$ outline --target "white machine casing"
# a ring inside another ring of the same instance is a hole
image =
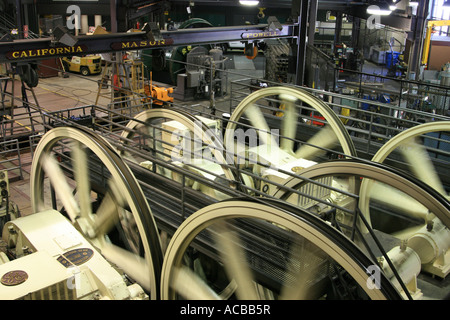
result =
[[[128,284],[124,276],[107,261],[103,257],[95,247],[89,243],[61,213],[53,210],[48,210],[9,221],[3,228],[2,241],[9,256],[14,255],[14,259],[10,261],[5,252],[1,252],[0,267],[0,299],[72,300],[108,299],[115,300],[140,299],[148,299],[148,296],[138,284]]]

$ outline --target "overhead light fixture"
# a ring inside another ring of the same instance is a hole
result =
[[[371,5],[368,7],[367,8],[367,13],[371,15],[378,15],[383,16],[390,15],[392,11],[393,10],[390,10],[389,6],[386,2],[382,2],[378,5]]]
[[[389,9],[392,11],[395,11],[397,8],[397,4],[401,1],[393,0],[392,0],[392,4],[389,5]]]
[[[256,6],[260,3],[259,2],[258,0],[239,0],[239,2],[241,5],[250,6]]]

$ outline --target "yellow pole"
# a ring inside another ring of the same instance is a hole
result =
[[[431,38],[432,25],[429,20],[428,24],[425,39],[423,46],[422,63],[422,65],[427,65],[428,62],[429,48],[430,50]]]
[[[422,65],[427,65],[428,63],[429,54],[430,50],[431,42],[431,35],[434,27],[445,26],[450,26],[450,20],[440,20],[438,21],[428,21],[427,25],[427,29],[423,47],[422,61]]]

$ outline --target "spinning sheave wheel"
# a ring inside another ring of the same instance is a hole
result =
[[[450,232],[448,228],[448,221],[436,216],[434,212],[422,204],[398,191],[392,189],[391,187],[370,181],[363,181],[361,188],[361,211],[374,228],[387,232],[415,246],[420,245],[428,250],[422,250],[421,258],[424,270],[439,277],[444,278],[450,273],[450,266],[446,257],[450,255]],[[372,161],[381,163],[388,162],[392,165],[411,173],[418,179],[432,188],[448,200],[450,199],[448,192],[444,186],[449,184],[448,167],[450,160],[448,152],[450,145],[450,121],[438,121],[419,125],[399,133],[384,144],[374,156]],[[370,210],[370,202],[376,202],[385,204],[399,212],[399,216],[391,216]],[[400,223],[408,219],[416,222],[414,224],[406,225]],[[390,229],[393,224],[403,226],[394,230]]]
[[[424,264],[434,264],[433,269],[440,270],[441,276],[448,272],[449,268],[446,257],[450,243],[450,236],[448,228],[450,224],[450,204],[447,199],[434,189],[408,174],[383,165],[370,162],[364,163],[353,161],[336,160],[331,162],[318,164],[300,171],[298,177],[294,177],[285,182],[285,188],[281,188],[274,196],[280,199],[293,204],[300,198],[293,190],[303,191],[326,179],[331,180],[329,188],[320,184],[316,187],[328,189],[328,195],[321,199],[315,198],[308,210],[325,220],[340,230],[367,252],[378,252],[382,249],[392,255],[392,259],[399,259],[400,252],[391,251],[400,248],[407,248],[410,252],[409,258],[414,260],[415,272],[401,276],[406,284],[414,281]],[[425,208],[423,212],[434,218],[434,224],[424,226],[422,221],[409,213],[415,212],[417,208]],[[375,235],[381,236],[380,246],[374,251],[368,247],[367,237],[375,239]],[[375,228],[366,217],[370,216],[384,216],[384,221]],[[408,237],[403,239],[409,241],[405,242],[395,234],[409,229]],[[420,290],[413,290],[410,285],[411,295],[421,296]],[[379,190],[390,190],[384,194]],[[399,290],[407,291],[399,286]]]
[[[42,137],[35,151],[31,173],[31,203],[34,212],[39,212],[51,206],[60,206],[56,210],[64,212],[75,227],[101,252],[103,256],[149,292],[149,296],[153,299],[159,298],[160,269],[162,265],[162,254],[159,235],[150,209],[139,185],[128,167],[108,142],[88,130],[69,127],[61,127],[50,130]],[[55,195],[54,199],[48,199],[47,180],[54,190]]]
[[[429,185],[448,199],[450,199],[448,192],[446,191],[439,175],[434,165],[433,159],[444,168],[442,175],[446,175],[450,156],[444,154],[448,150],[450,145],[450,121],[439,121],[422,124],[404,131],[395,136],[382,146],[372,159],[372,161],[382,163],[389,159],[390,156],[396,153],[400,153],[400,157],[407,165],[405,170],[410,172],[421,181]],[[429,146],[425,146],[425,141],[428,141]],[[443,137],[439,141],[439,136]]]
[[[161,295],[163,299],[221,299],[225,298],[252,299],[268,298],[281,299],[399,299],[398,293],[387,279],[381,273],[379,280],[381,284],[378,288],[368,284],[367,268],[374,263],[341,234],[325,223],[298,208],[282,208],[279,204],[240,200],[232,200],[213,204],[193,214],[178,228],[171,241],[165,255],[161,285]],[[214,268],[199,268],[196,260],[206,255]]]
[[[389,160],[391,165],[398,167],[413,174],[416,178],[430,186],[448,200],[449,196],[440,178],[446,178],[447,168],[449,160],[448,156],[442,155],[439,152],[445,152],[450,144],[448,140],[450,128],[450,122],[446,121],[440,121],[423,124],[404,131],[392,138],[378,150],[371,161],[382,163]],[[361,201],[363,214],[365,214],[369,222],[378,218],[368,214],[367,206],[370,200],[385,201],[390,198],[392,203],[397,203],[397,207],[403,207],[406,215],[423,222],[415,227],[397,232],[396,236],[405,239],[413,232],[433,219],[434,215],[430,213],[427,208],[412,201],[406,198],[385,186],[364,182],[361,187]],[[441,176],[437,173],[434,163],[441,165]],[[443,139],[433,140],[438,136],[443,135]],[[440,145],[442,150],[439,150],[432,145]],[[407,165],[400,167],[399,162],[403,162]],[[424,141],[428,141],[429,147],[425,146]]]
[[[333,110],[322,101],[301,89],[286,87],[271,87],[258,90],[243,99],[233,112],[227,126],[224,139],[227,152],[233,152],[236,165],[249,169],[254,173],[279,181],[289,177],[280,173],[279,169],[291,172],[317,163],[317,157],[331,150],[335,151],[341,155],[356,156],[356,150],[351,139],[342,122]],[[270,187],[265,193],[273,194],[277,188]],[[268,167],[278,172],[271,171],[265,172]],[[242,137],[249,141],[243,141]]]
[[[121,136],[123,145],[120,150],[120,154],[130,161],[138,163],[167,177],[176,180],[181,179],[175,170],[170,170],[167,163],[186,169],[212,181],[221,181],[230,185],[235,181],[235,176],[230,167],[231,161],[227,159],[222,143],[216,133],[218,127],[216,121],[205,118],[194,116],[181,110],[157,109],[152,109],[141,112],[128,123]],[[216,198],[225,196],[209,187],[188,179],[187,184]],[[135,150],[143,151],[154,160],[146,160],[144,155]],[[165,165],[158,165],[158,161],[165,163]]]
[[[374,163],[363,163],[355,161],[345,161],[339,160],[315,165],[300,171],[298,177],[293,177],[285,182],[286,189],[280,188],[275,197],[289,202],[289,197],[295,196],[295,193],[289,190],[298,189],[309,183],[314,183],[309,180],[317,180],[327,176],[337,180],[340,179],[342,188],[339,188],[338,184],[334,184],[334,190],[330,186],[330,190],[340,193],[343,197],[346,193],[355,199],[354,204],[360,207],[367,204],[361,201],[367,197],[362,187],[365,183],[376,182],[390,187],[392,191],[398,194],[403,194],[404,198],[398,198],[398,202],[407,199],[416,204],[427,208],[427,212],[433,213],[434,216],[439,218],[446,226],[450,226],[450,221],[449,204],[448,200],[435,190],[406,173],[401,172],[385,166],[378,165]],[[395,203],[388,203],[392,197],[387,197],[385,205],[391,205],[395,207],[404,207]],[[347,181],[353,184],[349,189]],[[352,194],[347,190],[350,190],[357,193]],[[369,197],[373,197],[373,193],[369,193]]]

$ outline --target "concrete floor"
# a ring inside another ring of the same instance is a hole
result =
[[[37,102],[33,98],[32,93],[27,93],[29,102],[40,106],[43,112],[51,112],[69,109],[87,105],[97,105],[105,108],[110,103],[111,99],[100,95],[96,104],[98,92],[98,83],[102,75],[92,75],[87,77],[83,77],[79,74],[69,73],[67,78],[60,76],[45,78],[40,78],[38,86],[34,88],[34,92]],[[15,156],[7,157],[14,159],[9,162],[4,162],[0,161],[0,170],[15,168],[20,166],[22,170],[14,169],[8,171],[10,182],[9,186],[10,190],[10,199],[17,207],[22,216],[32,213],[30,198],[30,176],[32,157],[29,148],[24,150],[20,150],[20,164]],[[243,56],[232,52],[228,57],[228,81],[245,78],[252,76],[263,76],[263,71],[264,65],[262,57],[259,57],[253,61],[249,60]],[[30,126],[27,115],[17,109],[15,112],[25,115],[15,116],[16,121],[22,127],[29,128]],[[183,104],[198,104],[204,109],[209,107],[209,101],[190,101],[186,102],[174,101]],[[21,97],[20,82],[16,80],[15,85],[15,95],[18,99]],[[217,99],[217,107],[220,111],[221,100]],[[108,89],[101,92],[108,92]],[[227,107],[229,103],[224,103]]]
[[[49,112],[67,109],[81,106],[94,104],[96,100],[98,87],[97,82],[101,77],[97,75],[83,78],[75,74],[71,74],[66,78],[61,77],[41,78],[39,84],[34,90],[37,102],[44,112]],[[20,149],[20,164],[15,154],[5,156],[12,161],[0,163],[0,169],[8,169],[10,195],[10,199],[17,207],[22,216],[32,213],[30,198],[30,176],[32,157],[29,148]],[[16,123],[20,123],[24,126],[29,127],[29,123],[24,119],[20,119],[20,110],[15,115]],[[16,81],[15,88],[15,94],[17,98],[21,97],[20,90],[20,82]],[[32,95],[28,93],[28,98],[31,104],[36,103]],[[100,103],[106,106],[107,102],[104,98],[101,98]],[[21,170],[17,169],[11,169],[21,166]]]

